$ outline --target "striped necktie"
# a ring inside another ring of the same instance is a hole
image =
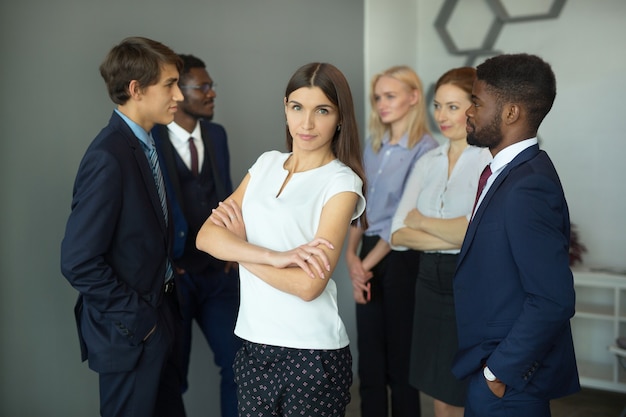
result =
[[[166,226],[168,223],[168,212],[164,182],[161,170],[159,164],[158,159],[158,155],[154,144],[149,151],[149,158],[152,171],[154,179],[156,184],[159,197],[161,205],[165,220]]]
[[[149,152],[149,160],[154,179],[156,184],[159,197],[165,221],[166,225],[168,225],[168,211],[165,187],[163,177],[158,160],[158,156],[154,142],[152,145],[148,152]],[[168,257],[166,264],[165,283],[169,282],[173,277],[173,269]]]

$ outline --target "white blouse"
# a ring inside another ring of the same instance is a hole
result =
[[[365,200],[362,194],[362,181],[351,169],[336,159],[321,167],[303,172],[295,173],[278,196],[278,194],[288,174],[283,166],[290,154],[272,151],[264,153],[250,169],[250,179],[242,203],[242,210],[248,241],[253,244],[279,251],[286,251],[311,241],[315,236],[324,204],[335,195],[342,192],[354,192],[360,197],[352,219],[359,218],[365,208]],[[235,332],[241,338],[256,343],[303,349],[339,349],[348,345],[349,341],[345,327],[338,313],[336,284],[331,278],[320,296],[308,302],[296,296],[276,289],[254,275],[244,267],[240,265],[240,287],[241,301]]]
[[[469,146],[462,153],[448,178],[448,151],[451,144],[447,142],[437,148],[428,152],[419,159],[409,177],[401,199],[392,221],[391,234],[405,226],[404,220],[411,209],[417,208],[424,216],[443,219],[465,216],[469,219],[474,205],[479,177],[485,166],[491,161],[492,157],[488,149]],[[440,251],[443,253],[458,253],[459,249]],[[395,250],[408,250],[403,246],[391,246]]]

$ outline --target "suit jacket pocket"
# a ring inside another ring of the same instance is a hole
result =
[[[87,305],[83,305],[83,312],[80,326],[86,349],[90,369],[100,373],[105,373],[126,372],[132,370],[135,366],[143,350],[143,343],[132,344],[128,336],[121,330],[119,321],[110,319],[112,318],[104,314],[101,314],[94,309],[90,309]]]

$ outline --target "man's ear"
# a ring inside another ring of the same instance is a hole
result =
[[[511,124],[516,122],[520,117],[521,113],[521,109],[519,105],[513,103],[509,103],[504,106],[503,111],[503,119],[506,124]]]
[[[131,80],[128,87],[130,98],[137,100],[140,96],[142,93],[142,89],[137,80]]]

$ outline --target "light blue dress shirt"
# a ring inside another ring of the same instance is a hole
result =
[[[384,135],[382,145],[378,152],[374,152],[369,140],[364,153],[364,166],[367,180],[366,211],[369,227],[364,233],[368,236],[378,236],[389,243],[390,236],[391,221],[401,197],[408,177],[416,162],[422,155],[438,146],[438,142],[431,136],[427,134],[412,148],[408,148],[408,134],[405,134],[397,144],[390,144],[389,134]]]

